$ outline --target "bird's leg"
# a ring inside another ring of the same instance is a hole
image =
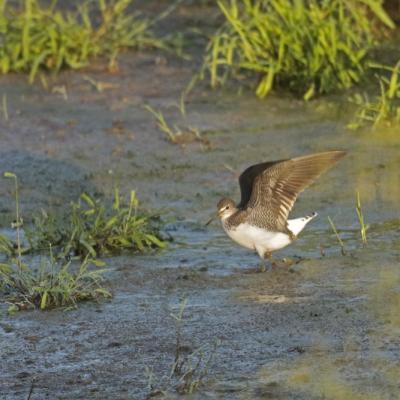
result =
[[[266,252],[265,251],[263,260],[264,262],[262,265],[261,269],[263,272],[266,271],[266,262],[268,259],[269,265],[268,269],[270,270],[274,267],[289,267],[295,263],[292,260],[284,258],[281,262],[279,260],[275,259],[272,258],[272,252]]]
[[[271,270],[273,264],[271,260],[272,260],[272,253],[267,251],[265,253],[264,251],[262,262],[260,266],[260,270],[261,272],[265,272],[267,269],[267,261],[268,263],[268,270]]]

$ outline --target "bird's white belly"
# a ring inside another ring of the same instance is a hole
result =
[[[277,232],[272,232],[243,222],[233,229],[227,229],[223,223],[223,226],[225,231],[231,239],[246,248],[257,250],[257,252],[271,252],[283,248],[292,242],[288,234]]]

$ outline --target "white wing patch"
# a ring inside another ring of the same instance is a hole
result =
[[[292,220],[287,220],[287,226],[290,231],[296,236],[301,232],[308,223],[318,215],[315,211],[312,215],[301,218],[291,219]]]

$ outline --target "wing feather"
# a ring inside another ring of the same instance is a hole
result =
[[[241,200],[238,206],[239,209],[242,209],[246,207],[248,202],[250,199],[252,192],[255,178],[269,168],[276,164],[287,160],[280,160],[278,161],[266,162],[254,165],[249,167],[241,174],[239,178],[239,182],[241,194]]]
[[[252,209],[253,214],[261,214],[255,216],[254,220],[261,220],[260,215],[269,215],[268,220],[274,219],[275,221],[268,221],[277,229],[281,230],[286,228],[287,218],[299,194],[319,177],[324,172],[345,156],[346,152],[342,151],[329,151],[295,158],[290,160],[286,160],[268,163],[258,164],[247,169],[242,175],[247,174],[252,178],[252,186],[251,195],[248,194],[248,182],[241,186],[242,195],[241,204],[247,199],[246,206],[248,209]],[[262,164],[266,168],[259,168]],[[243,186],[246,191],[243,195]],[[257,167],[253,171],[252,167]],[[247,179],[246,175],[243,179]],[[259,172],[254,176],[253,174]]]

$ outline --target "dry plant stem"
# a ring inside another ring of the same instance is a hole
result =
[[[176,327],[176,338],[175,357],[174,366],[172,372],[174,374],[180,374],[181,372],[182,365],[179,361],[181,357],[181,326],[183,318],[183,314],[186,307],[187,301],[186,297],[181,303],[180,308],[178,314],[171,314],[175,321]]]
[[[9,172],[5,172],[4,177],[13,179],[15,184],[15,191],[16,213],[16,220],[15,225],[17,233],[17,250],[18,254],[17,261],[20,271],[22,268],[21,249],[20,230],[21,222],[20,218],[19,203],[18,179],[14,173]]]
[[[345,255],[345,249],[344,244],[341,238],[340,237],[335,225],[331,218],[328,215],[328,220],[332,228],[339,243],[341,248],[341,253],[344,257]]]
[[[149,399],[159,395],[167,396],[172,390],[180,394],[192,394],[199,388],[209,371],[209,367],[214,357],[219,341],[215,341],[213,347],[209,348],[209,352],[205,351],[208,346],[202,346],[189,354],[183,354],[182,337],[182,329],[183,315],[187,302],[186,298],[180,302],[179,310],[176,314],[170,313],[171,317],[174,319],[175,323],[176,340],[175,345],[175,358],[168,375],[164,375],[156,380],[153,373],[152,369],[146,367],[146,373],[148,377],[148,385],[149,393],[147,397]]]

